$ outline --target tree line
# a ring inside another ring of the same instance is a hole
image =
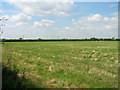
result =
[[[66,38],[62,39],[40,39],[42,38],[34,39],[21,39],[23,38],[15,39],[3,39],[0,41],[5,42],[32,42],[37,41],[35,42],[40,41],[120,41],[120,39],[110,38],[96,38],[95,37],[91,38],[79,39],[64,39]]]

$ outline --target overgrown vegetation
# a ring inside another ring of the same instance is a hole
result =
[[[51,41],[53,42],[5,42],[5,44],[3,44],[2,55],[3,61],[3,87],[13,87],[15,88],[20,87],[24,87],[29,88],[27,87],[46,88],[117,88],[118,82],[118,42],[116,41],[87,41],[79,42],[81,41],[76,42],[71,41],[67,42],[55,42]]]

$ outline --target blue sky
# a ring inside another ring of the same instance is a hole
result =
[[[117,2],[61,2],[63,3],[56,2],[58,3],[50,2],[43,2],[45,3],[39,2],[36,3],[32,2],[27,3],[13,2],[3,2],[2,5],[2,10],[3,10],[2,14],[8,18],[8,20],[4,22],[6,25],[3,29],[4,32],[2,37],[5,38],[20,38],[23,34],[24,36],[24,38],[45,38],[54,39],[59,37],[60,38],[89,38],[93,37],[104,38],[118,37],[118,33],[117,20],[118,14],[117,16],[118,9]]]

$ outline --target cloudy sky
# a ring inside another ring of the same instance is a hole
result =
[[[2,38],[19,38],[23,36],[25,37],[23,38],[41,38],[45,39],[68,38],[89,38],[93,37],[102,38],[109,38],[113,37],[117,38],[118,36],[118,3],[116,2],[74,2],[71,0],[68,2],[65,0],[61,2],[37,2],[37,0],[32,0],[36,2],[11,2],[11,0],[10,0],[6,2],[2,2],[2,15],[7,16],[5,17],[9,20],[2,22],[6,24],[6,25],[3,29],[3,34]]]

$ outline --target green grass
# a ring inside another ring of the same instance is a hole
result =
[[[18,79],[13,83],[7,83],[12,79],[10,74],[7,78],[8,79],[4,79],[4,88],[8,84],[10,84],[9,87],[19,87],[21,84],[21,87],[27,87],[48,88],[117,88],[118,82],[118,42],[116,41],[60,41],[56,42],[7,42],[3,45],[2,54],[3,63],[3,67],[8,68],[9,68],[11,72],[16,72],[16,74],[15,74]],[[3,73],[3,77],[5,77],[6,73],[5,69]],[[26,79],[21,79],[24,77]]]

